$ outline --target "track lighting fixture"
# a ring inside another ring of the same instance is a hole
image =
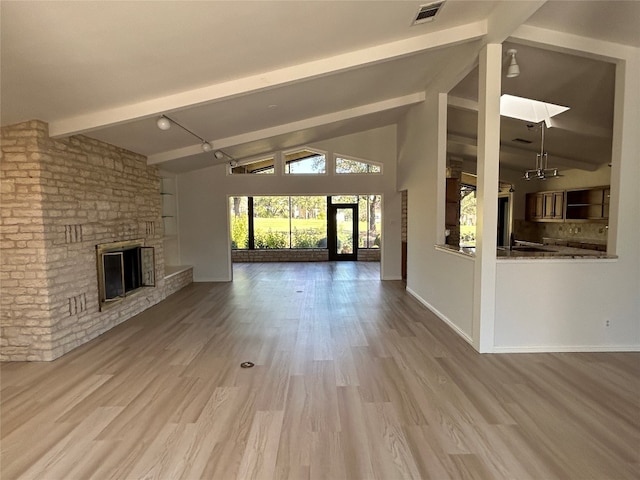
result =
[[[228,158],[230,167],[234,168],[238,166],[238,161],[233,158],[232,156],[225,152],[221,150],[216,150],[214,153],[215,158],[219,160],[221,160],[225,158]]]
[[[157,120],[156,124],[158,128],[164,131],[170,129],[172,124],[176,125],[188,133],[197,138],[201,141],[201,147],[204,152],[210,152],[213,150],[213,146],[207,141],[192,131],[185,127],[175,120],[165,115],[161,115]]]
[[[517,51],[518,50],[514,49],[507,50],[507,55],[511,56],[509,65],[507,69],[506,78],[514,78],[520,76],[520,69],[517,63],[516,58]]]

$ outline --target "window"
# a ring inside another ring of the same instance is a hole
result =
[[[327,227],[326,216],[327,206],[326,197],[322,196],[296,196],[291,198],[291,248],[316,248],[326,245]]]
[[[290,248],[290,231],[289,218],[290,206],[289,197],[285,196],[262,196],[260,197],[253,197],[253,215],[254,229],[253,234],[255,249],[274,248]]]
[[[306,149],[284,153],[285,169],[285,174],[313,174],[317,175],[326,173],[326,162],[325,153],[314,151]]]
[[[253,197],[230,197],[231,244],[233,249],[310,248],[321,248],[326,246],[327,227],[326,223],[327,199],[323,196],[257,196]]]
[[[459,245],[462,247],[476,247],[476,219],[477,221],[476,210],[477,206],[476,199],[476,186],[462,183],[460,186],[460,216],[459,220],[460,230],[460,238]]]
[[[269,157],[265,158],[244,162],[234,167],[231,167],[231,174],[275,174],[274,163],[274,157]]]
[[[230,197],[230,211],[231,233],[232,249],[249,249],[249,216],[248,197]]]
[[[380,174],[382,169],[380,165],[374,163],[361,160],[349,159],[340,157],[336,157],[336,163],[335,170],[336,174]]]

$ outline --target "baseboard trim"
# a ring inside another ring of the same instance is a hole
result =
[[[563,353],[610,352],[640,352],[640,345],[566,345],[559,346],[522,346],[500,347],[494,346],[491,353]]]
[[[446,324],[457,334],[461,337],[467,342],[475,349],[476,348],[473,344],[473,340],[470,336],[454,323],[445,315],[415,292],[410,287],[406,287],[406,291],[419,302],[427,308]]]

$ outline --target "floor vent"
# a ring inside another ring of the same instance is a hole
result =
[[[435,17],[444,3],[444,1],[438,2],[420,6],[418,12],[412,25],[416,25],[432,21]]]

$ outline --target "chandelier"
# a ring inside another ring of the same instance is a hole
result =
[[[559,173],[558,168],[548,168],[548,153],[544,150],[545,130],[547,128],[544,121],[537,125],[539,126],[541,133],[541,147],[540,152],[536,156],[535,168],[525,171],[523,178],[528,181],[533,179],[544,180],[548,178],[553,178],[561,176]]]

